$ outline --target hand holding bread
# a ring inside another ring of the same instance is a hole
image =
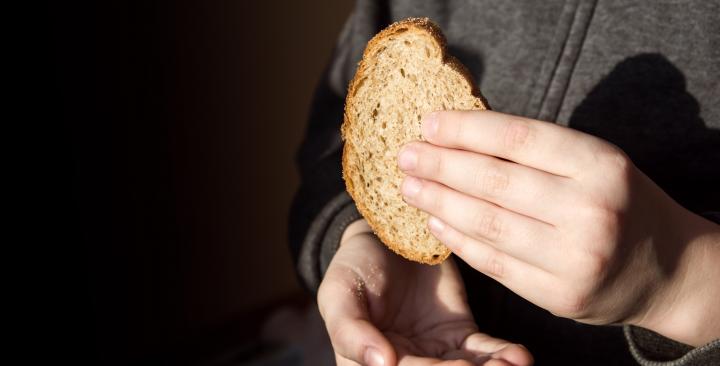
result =
[[[707,254],[719,251],[720,233],[718,226],[682,208],[636,167],[626,154],[612,144],[587,134],[551,123],[489,111],[448,111],[428,114],[423,122],[422,131],[425,142],[408,143],[399,153],[398,164],[407,175],[401,189],[407,203],[431,215],[428,225],[432,233],[456,255],[481,272],[493,278],[526,299],[558,315],[593,324],[635,324],[692,345],[701,345],[719,337],[718,327],[704,325],[719,323],[713,304],[720,295],[720,288],[705,279],[720,278],[720,267],[712,263]],[[701,284],[709,293],[696,291]]]
[[[707,285],[709,279],[720,278],[720,267],[707,260],[719,257],[720,227],[682,208],[633,165],[629,157],[611,143],[581,132],[551,123],[490,111],[465,69],[445,51],[445,42],[437,26],[425,19],[410,19],[390,26],[370,41],[348,92],[342,135],[344,140],[343,173],[347,188],[367,222],[386,246],[407,259],[428,264],[442,263],[452,252],[479,271],[491,277],[528,300],[560,316],[595,324],[623,323],[641,325],[673,339],[695,346],[719,337],[720,317],[712,300],[720,297],[720,287]]]

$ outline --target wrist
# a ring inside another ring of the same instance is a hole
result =
[[[340,246],[345,242],[355,236],[362,234],[372,234],[373,232],[369,225],[365,219],[360,219],[355,221],[346,227],[341,237]]]
[[[717,300],[720,295],[720,226],[678,206],[677,214],[672,217],[671,225],[676,229],[667,242],[669,247],[659,251],[658,260],[665,280],[663,285],[656,293],[646,315],[636,325],[652,330],[668,338],[696,347],[720,338],[720,312],[717,305]]]

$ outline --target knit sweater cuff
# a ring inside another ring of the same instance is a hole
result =
[[[690,346],[670,339],[644,328],[626,325],[624,328],[624,333],[631,352],[633,356],[640,365],[647,366],[683,366],[720,365],[720,339],[715,340],[703,346],[695,348]]]
[[[305,285],[311,292],[316,292],[327,268],[338,247],[345,229],[353,222],[362,218],[350,197],[346,192],[342,192],[326,204],[325,206],[313,221],[303,242],[297,264],[299,274]]]
[[[346,228],[352,223],[362,218],[355,205],[352,202],[345,206],[335,217],[329,226],[325,236],[321,244],[320,257],[319,256],[321,277],[324,275],[331,261],[338,249],[342,237]]]

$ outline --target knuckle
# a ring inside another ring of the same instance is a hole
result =
[[[454,118],[448,116],[448,113],[441,113],[443,112],[437,114],[437,122],[436,130],[434,134],[435,138],[446,143],[450,143],[452,144],[457,142],[457,138],[462,136],[462,122],[461,124],[462,116],[457,116]]]
[[[596,280],[605,277],[610,270],[613,263],[613,258],[617,249],[617,245],[623,232],[621,226],[622,219],[619,214],[609,212],[605,210],[592,210],[595,212],[588,216],[586,227],[592,228],[582,233],[583,241],[581,245],[576,248],[577,252],[576,259],[571,267],[580,273],[584,274],[587,279],[592,279]]]
[[[579,319],[586,318],[588,314],[588,309],[589,297],[585,291],[579,291],[575,289],[570,289],[572,290],[565,291],[563,296],[561,297],[562,301],[560,305],[559,314],[572,319]]]
[[[421,196],[423,201],[427,201],[427,207],[429,212],[437,216],[445,217],[446,201],[446,196],[443,191],[434,185],[426,184],[423,188]]]
[[[317,297],[316,300],[318,304],[318,308],[320,315],[324,318],[326,313],[327,307],[327,300],[328,294],[327,285],[325,281],[323,281],[318,289]]]
[[[597,249],[593,248],[588,248],[586,251],[585,258],[582,262],[582,269],[587,279],[586,283],[590,284],[597,283],[605,277],[608,271],[611,262],[609,256]]]
[[[485,260],[483,271],[487,274],[495,278],[499,279],[504,277],[505,273],[505,268],[503,256],[500,252],[495,252],[487,256]]]
[[[426,158],[421,160],[427,160],[427,170],[426,172],[428,176],[437,177],[443,174],[446,168],[445,165],[445,160],[442,154],[437,152],[422,151]]]
[[[625,153],[618,149],[618,152],[614,153],[606,159],[608,160],[607,165],[609,166],[608,170],[612,176],[617,182],[624,183],[628,183],[632,175],[633,169],[633,165],[631,160]]]
[[[347,322],[342,322],[336,325],[328,328],[328,334],[333,345],[337,348],[345,344],[352,336],[352,329],[349,328]]]
[[[595,233],[599,235],[598,239],[605,238],[618,232],[621,228],[623,220],[622,206],[623,202],[616,197],[611,197],[603,192],[593,192],[595,193],[585,194],[578,200],[574,210],[576,219],[593,229],[589,232]]]
[[[505,148],[511,151],[522,149],[530,143],[531,139],[531,127],[529,123],[519,118],[510,119],[504,128],[503,135],[503,143]]]
[[[595,160],[602,168],[601,172],[605,177],[618,182],[626,182],[630,179],[634,166],[628,155],[620,148],[612,144],[603,141],[595,152]]]
[[[455,145],[461,145],[464,138],[465,133],[464,129],[465,129],[466,118],[461,118],[465,116],[461,115],[462,117],[452,120],[452,123],[445,123],[446,130],[445,132],[448,137],[451,138]],[[450,122],[450,120],[447,121]]]
[[[508,174],[495,168],[487,169],[478,168],[475,172],[473,180],[474,186],[479,189],[481,194],[495,197],[507,191],[510,183],[510,179]]]
[[[620,213],[612,208],[609,203],[603,201],[603,202],[597,204],[595,208],[591,210],[590,216],[592,221],[592,224],[596,229],[601,237],[598,239],[613,237],[619,232],[621,226],[622,218]]]
[[[322,319],[325,319],[326,317],[327,311],[325,302],[320,299],[322,299],[319,295],[317,300],[318,304],[318,310],[320,315]]]
[[[340,286],[335,282],[329,281],[327,278],[322,281],[318,290],[317,298],[318,308],[320,314],[323,319],[325,319],[328,313],[328,305],[330,308],[333,303],[332,299],[337,295],[338,291],[341,291]]]
[[[466,248],[467,243],[464,237],[458,237],[448,238],[446,233],[445,236],[441,242],[446,245],[452,248],[452,252],[457,256],[463,258],[467,255]]]
[[[474,234],[478,237],[494,241],[500,239],[503,229],[503,225],[497,214],[483,210],[478,210],[475,214],[472,225]]]

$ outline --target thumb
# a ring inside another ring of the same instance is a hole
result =
[[[388,339],[369,321],[365,297],[359,296],[355,290],[341,285],[342,281],[331,283],[323,283],[318,294],[318,305],[326,326],[334,351],[339,355],[362,365],[373,366],[391,366],[396,364],[396,354]],[[331,279],[326,276],[325,282]]]
[[[395,353],[393,348],[387,339],[376,327],[366,320],[360,319],[341,319],[328,325],[328,330],[334,350],[338,355],[356,362],[362,365],[373,366],[386,366],[395,365]]]

